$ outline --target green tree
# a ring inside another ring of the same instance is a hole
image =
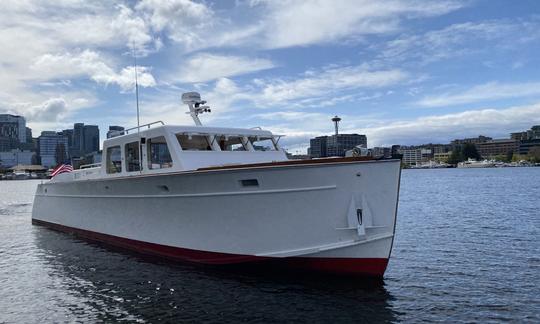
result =
[[[449,158],[448,159],[448,163],[451,164],[456,164],[464,160],[463,157],[461,149],[461,147],[457,146],[452,150],[452,152]]]
[[[471,158],[477,160],[479,160],[481,157],[477,150],[476,146],[474,144],[470,143],[467,143],[463,145],[462,150],[462,155],[464,160]]]
[[[540,163],[540,147],[536,146],[529,149],[529,151],[528,156],[529,154],[529,160],[534,162],[536,163]]]
[[[506,155],[506,160],[503,162],[508,162],[512,161],[512,160],[514,153],[513,151],[508,151]]]

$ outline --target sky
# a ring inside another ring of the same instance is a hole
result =
[[[136,56],[140,96],[141,124],[161,120],[168,124],[193,125],[180,98],[183,92],[198,91],[211,107],[212,113],[201,116],[204,125],[231,127],[261,127],[286,136],[279,142],[292,153],[304,153],[311,137],[333,133],[333,115],[341,116],[340,132],[367,134],[369,147],[397,144],[446,143],[455,138],[483,135],[506,139],[510,132],[526,130],[540,121],[540,1],[458,0],[421,1],[406,0],[232,1],[152,0],[127,1],[47,0],[1,0],[0,8],[0,113],[23,114],[36,137],[42,130],[59,130],[72,127],[75,122],[99,125],[103,139],[109,125],[135,126],[137,121],[134,87]]]

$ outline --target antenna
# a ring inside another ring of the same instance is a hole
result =
[[[137,118],[137,132],[139,140],[138,160],[139,164],[139,172],[142,172],[142,146],[140,134],[140,123],[139,102],[138,81],[137,61],[137,57],[135,51],[135,45],[133,41],[132,49],[132,53],[134,60],[135,85],[136,102]]]
[[[139,131],[140,123],[139,104],[138,84],[138,80],[137,63],[137,59],[135,51],[135,47],[133,43],[132,53],[134,54],[132,54],[134,58],[134,63],[135,83],[135,87],[136,101],[137,117],[137,121],[138,133]]]
[[[201,100],[200,94],[196,92],[188,92],[182,94],[182,102],[188,105],[190,111],[188,112],[191,116],[197,126],[203,126],[198,116],[200,114],[206,112],[210,113],[211,111],[210,107],[204,105],[208,102]]]
[[[339,123],[341,120],[341,118],[336,115],[336,116],[332,118],[333,123],[334,121],[335,127],[335,133],[336,137],[338,135],[338,131]]]

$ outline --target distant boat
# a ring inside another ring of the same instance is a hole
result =
[[[452,167],[450,165],[443,162],[439,163],[434,161],[430,161],[419,164],[413,165],[408,168],[413,169],[433,169],[444,168],[448,168]]]
[[[496,166],[496,162],[487,160],[479,161],[469,158],[467,161],[459,162],[457,166],[459,168],[491,168]]]
[[[23,171],[14,171],[13,174],[12,179],[15,180],[26,180],[31,178],[30,173]]]

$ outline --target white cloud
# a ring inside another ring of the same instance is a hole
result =
[[[458,105],[486,101],[492,101],[501,99],[525,97],[540,96],[540,82],[516,83],[503,83],[492,82],[475,86],[461,92],[449,92],[432,96],[426,96],[416,103],[425,107],[437,107]]]
[[[480,22],[469,22],[456,24],[437,30],[432,30],[422,34],[404,35],[383,45],[375,45],[371,48],[381,50],[380,59],[401,61],[412,60],[417,64],[419,59],[423,64],[477,52],[492,52],[496,50],[515,50],[521,47],[516,45],[525,44],[540,39],[540,34],[536,33],[540,26],[540,21],[534,17],[527,20],[496,20]]]
[[[185,62],[178,73],[177,77],[180,82],[192,83],[209,81],[225,77],[229,77],[272,68],[275,66],[270,60],[265,59],[242,57],[243,56],[220,55],[202,53],[191,57]]]
[[[417,144],[433,142],[446,143],[455,138],[483,135],[502,138],[509,138],[509,133],[528,129],[533,125],[540,123],[540,103],[532,105],[511,107],[503,109],[490,109],[474,110],[451,114],[420,117],[415,119],[391,122],[381,126],[373,125],[364,129],[372,145],[411,144]]]
[[[56,121],[60,120],[63,115],[68,111],[66,101],[62,98],[50,98],[41,104],[32,108],[32,109],[25,114],[25,117],[29,120],[52,121]]]
[[[259,106],[271,106],[288,103],[294,100],[331,95],[342,91],[356,89],[369,89],[387,87],[395,84],[407,78],[407,73],[398,69],[377,71],[372,71],[361,65],[359,66],[350,66],[328,68],[321,71],[310,71],[302,78],[291,80],[278,79],[264,80],[255,80],[260,89],[258,93],[254,94],[253,99]]]
[[[46,54],[37,58],[31,67],[39,77],[46,80],[53,79],[86,76],[98,83],[105,84],[117,84],[124,91],[132,89],[135,83],[135,72],[133,66],[125,67],[119,72],[117,72],[103,61],[99,53],[92,51],[87,50],[76,54],[68,53],[55,55],[51,54]],[[155,79],[149,72],[147,67],[140,66],[137,73],[138,77],[139,85],[143,87],[151,87],[156,85]]]
[[[451,114],[425,116],[412,119],[406,119],[389,121],[385,116],[368,115],[364,116],[340,115],[342,119],[340,133],[355,133],[367,135],[369,147],[380,146],[389,146],[395,144],[407,145],[433,143],[449,143],[452,139],[482,135],[498,138],[509,138],[509,133],[528,129],[533,125],[540,123],[540,103],[531,105],[511,107],[502,109],[489,109],[473,110]],[[333,130],[330,119],[333,115],[320,113],[309,113],[294,111],[282,111],[277,112],[258,114],[254,116],[258,120],[263,122],[264,127],[277,133],[288,135],[282,141],[283,146],[289,149],[305,151],[309,144],[309,139],[324,134],[331,134]]]
[[[393,1],[343,0],[327,1],[323,0],[305,1],[296,1],[265,1],[268,12],[265,16],[265,46],[271,48],[289,47],[332,42],[348,38],[358,37],[362,35],[387,33],[395,31],[400,28],[401,19],[419,16],[437,16],[458,9],[463,5],[455,1],[422,2],[418,1]]]

